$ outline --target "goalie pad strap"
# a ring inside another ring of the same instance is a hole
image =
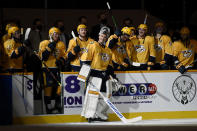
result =
[[[99,92],[90,90],[87,92],[90,94],[99,95]]]

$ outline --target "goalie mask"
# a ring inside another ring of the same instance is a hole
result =
[[[108,27],[104,26],[105,27],[102,27],[99,33],[99,38],[98,42],[102,45],[105,46],[107,40],[110,35],[110,29]]]
[[[101,28],[99,34],[99,35],[104,34],[107,36],[107,39],[110,35],[110,28],[106,26],[105,26]]]

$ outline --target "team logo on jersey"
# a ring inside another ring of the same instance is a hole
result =
[[[184,57],[188,58],[192,56],[192,50],[185,50],[187,51],[182,51]]]
[[[101,57],[101,59],[105,62],[109,60],[109,55],[105,53],[100,53]]]
[[[123,46],[119,46],[117,49],[118,53],[125,54],[126,52],[124,47]]]
[[[183,104],[184,105],[189,103],[187,102],[191,102],[194,98],[196,94],[196,84],[194,80],[189,76],[185,75],[181,75],[183,76],[179,76],[178,79],[177,77],[173,84],[172,88],[172,92],[175,99],[179,102]]]
[[[140,53],[145,51],[146,50],[144,46],[142,45],[136,45],[135,48],[136,52]]]
[[[85,48],[81,48],[81,52],[83,53],[87,53],[88,51],[88,49],[84,47]]]

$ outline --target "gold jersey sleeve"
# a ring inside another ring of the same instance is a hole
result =
[[[161,42],[164,47],[165,53],[171,55],[173,55],[173,52],[172,41],[170,37],[166,35],[163,35],[161,38],[162,41]]]
[[[4,47],[5,55],[7,58],[7,68],[5,69],[12,69],[10,68],[17,69],[22,69],[23,65],[21,64],[23,64],[22,59],[23,59],[22,56],[20,56],[16,58],[11,58],[12,54],[12,53],[16,53],[18,56],[18,47],[19,47],[23,44],[15,42],[13,39],[9,39],[5,42],[4,43]]]
[[[107,47],[111,46],[109,45],[111,40],[114,39],[118,39],[118,38],[115,34],[113,35],[112,35],[109,37],[107,42],[106,43],[106,47]]]
[[[2,39],[2,43],[3,43],[9,39],[10,39],[8,35],[6,34],[4,35],[3,35]]]
[[[150,36],[147,36],[145,39],[145,44],[147,41],[149,48],[150,56],[155,57],[156,57],[156,53],[154,45],[155,45],[155,42],[154,37]]]
[[[111,52],[109,48],[103,47],[97,42],[93,43],[95,44],[88,44],[87,49],[87,51],[83,53],[82,57],[81,55],[81,60],[84,61],[90,61],[91,63],[91,69],[97,70],[99,71],[103,71],[107,70],[108,65],[111,65],[112,67],[112,57]]]
[[[197,42],[196,40],[190,40],[190,44],[186,47],[186,46],[183,42],[179,41],[175,41],[173,44],[173,56],[177,57],[180,64],[184,65],[185,67],[190,66],[192,66],[193,63],[196,50]]]

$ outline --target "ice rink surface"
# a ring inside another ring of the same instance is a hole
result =
[[[125,124],[124,123],[120,121],[108,122],[94,122],[90,123],[86,122],[80,123],[66,123],[50,124],[30,125],[18,125],[4,126],[0,126],[0,131],[150,131],[197,131],[197,119],[156,119],[152,120],[142,120],[135,123],[131,123]]]

